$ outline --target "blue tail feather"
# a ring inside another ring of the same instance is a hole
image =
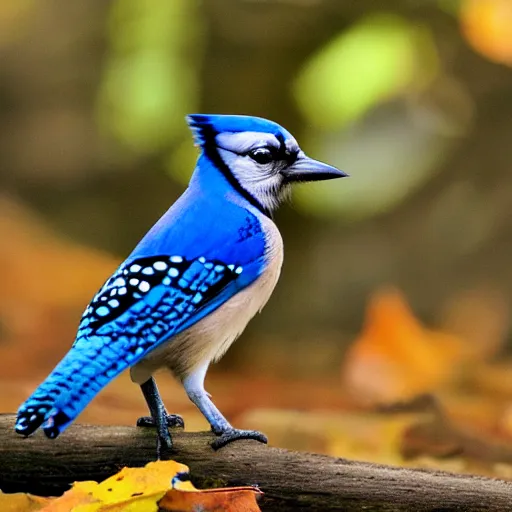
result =
[[[15,429],[17,433],[27,436],[31,434],[42,425],[43,430],[47,437],[55,438],[75,419],[102,388],[129,365],[128,361],[119,357],[116,353],[110,350],[104,339],[97,337],[88,340],[87,350],[80,346],[73,347],[41,385],[36,390],[19,409]]]

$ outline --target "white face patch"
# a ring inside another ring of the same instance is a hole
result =
[[[280,172],[287,164],[285,160],[278,159],[265,163],[259,163],[250,156],[250,152],[259,148],[269,148],[276,153],[281,149],[281,142],[272,134],[256,132],[241,132],[239,133],[224,133],[217,135],[216,140],[219,155],[230,170],[237,182],[267,210],[274,210],[288,194],[290,187],[286,184],[283,176]],[[299,148],[295,139],[286,139],[285,148],[291,153],[297,152]]]
[[[218,152],[224,162],[229,168],[238,183],[266,209],[271,211],[278,207],[285,195],[289,187],[284,186],[284,178],[275,167],[275,163],[265,164],[259,164],[253,160],[247,155],[241,155],[225,150],[219,148]]]

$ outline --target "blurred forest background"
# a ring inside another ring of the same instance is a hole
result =
[[[267,307],[207,379],[208,389],[234,424],[267,431],[273,444],[377,461],[441,467],[512,477],[512,365],[510,361],[510,312],[512,297],[512,6],[510,0],[195,0],[86,0],[21,0],[0,3],[0,408],[13,412],[71,345],[81,313],[94,293],[152,224],[184,190],[197,155],[183,117],[191,112],[252,114],[278,121],[294,134],[307,152],[350,173],[350,179],[304,186],[275,217],[285,239],[285,262],[281,280]],[[146,410],[140,391],[123,375],[103,392],[79,419],[83,421],[132,424]],[[161,387],[170,411],[184,413],[188,428],[205,428],[205,424],[176,383],[162,375]]]

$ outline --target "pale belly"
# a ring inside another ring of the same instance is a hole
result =
[[[177,378],[183,379],[197,368],[209,362],[219,360],[230,346],[244,330],[248,323],[265,305],[273,291],[279,277],[283,259],[283,246],[280,234],[276,227],[270,219],[265,218],[262,222],[267,238],[267,258],[268,264],[266,270],[256,281],[233,297],[213,312],[205,317],[185,331],[171,338],[162,346],[152,352],[131,369],[131,377],[133,381],[140,384],[148,380],[155,371],[163,367],[168,367]]]

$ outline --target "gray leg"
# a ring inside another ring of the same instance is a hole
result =
[[[212,431],[219,437],[212,443],[212,447],[216,450],[237,439],[253,439],[266,444],[268,441],[265,435],[257,431],[249,430],[242,430],[232,427],[213,403],[204,389],[204,380],[206,372],[208,368],[208,364],[196,370],[183,381],[184,387],[190,400],[195,404],[211,425]]]
[[[169,426],[183,426],[183,421],[181,417],[176,415],[169,415],[166,410],[157,388],[155,380],[152,377],[141,385],[141,389],[146,400],[151,416],[151,418],[144,417],[137,420],[137,426],[154,426],[157,430],[157,459],[166,458],[166,454],[172,447],[172,441],[168,429]]]
[[[148,389],[148,394],[151,396],[150,401],[154,398],[157,403],[158,401],[158,406],[166,410],[153,377],[145,383],[147,385],[143,390],[144,396],[146,396],[144,389]],[[184,428],[184,423],[183,418],[179,415],[169,414],[165,410],[166,416],[166,423],[169,428],[175,428],[177,427]],[[156,422],[152,416],[144,416],[139,418],[136,423],[136,426],[141,427],[156,427]],[[146,399],[149,407],[148,397]]]

